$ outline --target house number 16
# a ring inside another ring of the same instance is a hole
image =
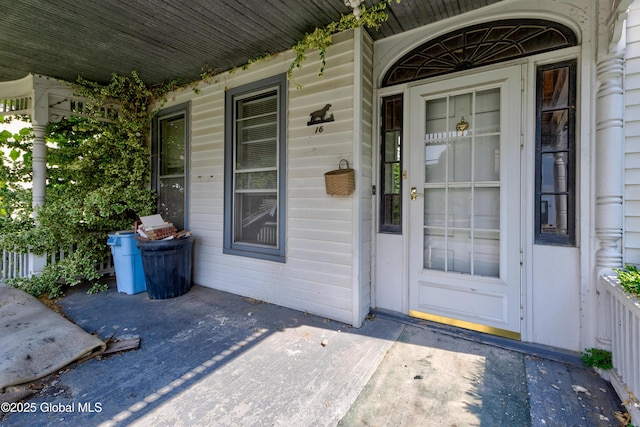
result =
[[[323,126],[318,126],[315,128],[315,132],[316,134],[320,133],[323,133]]]

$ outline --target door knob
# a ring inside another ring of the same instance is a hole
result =
[[[411,200],[416,200],[418,196],[422,196],[425,194],[421,193],[418,193],[416,187],[411,187],[410,194]]]

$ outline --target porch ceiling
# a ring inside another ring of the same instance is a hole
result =
[[[156,83],[179,77],[183,83],[198,80],[203,68],[221,72],[244,64],[249,60],[263,55],[287,50],[306,34],[352,11],[342,0],[102,0],[24,0],[0,0],[0,27],[4,30],[0,42],[0,82],[21,78],[30,73],[46,75],[68,81],[76,81],[78,76],[101,82],[109,80],[112,73],[129,74],[134,68],[147,83]],[[379,39],[495,3],[501,0],[402,0],[398,5],[394,0],[389,7],[390,20],[370,36]],[[379,0],[365,0],[368,7]]]

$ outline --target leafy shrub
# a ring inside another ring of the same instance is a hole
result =
[[[606,350],[595,348],[590,348],[583,351],[581,359],[586,366],[591,366],[596,367],[602,369],[613,369],[612,360],[612,353]]]
[[[150,156],[147,138],[155,111],[150,104],[157,101],[161,107],[164,94],[176,87],[175,82],[148,88],[136,73],[132,72],[131,77],[114,75],[107,86],[80,79],[76,92],[88,100],[85,105],[92,114],[87,118],[74,117],[48,126],[46,134],[47,148],[47,176],[46,203],[35,210],[38,226],[34,224],[31,208],[31,192],[19,192],[20,183],[31,181],[31,154],[32,133],[29,129],[12,138],[4,133],[0,144],[10,150],[11,164],[3,164],[0,173],[0,247],[11,250],[18,249],[40,255],[57,252],[59,247],[75,249],[73,254],[45,267],[37,277],[10,280],[11,284],[34,295],[47,294],[51,297],[59,296],[65,286],[77,284],[82,278],[94,283],[99,276],[94,269],[97,264],[106,260],[110,251],[106,243],[108,232],[130,228],[139,215],[149,215],[155,211],[155,193],[149,188],[150,176]],[[118,113],[109,115],[110,120],[105,120],[105,104],[118,104]]]
[[[640,296],[640,271],[638,271],[637,267],[630,264],[626,264],[624,269],[614,269],[618,274],[618,281],[624,290],[629,293],[635,296]]]

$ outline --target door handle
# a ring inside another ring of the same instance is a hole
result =
[[[422,193],[418,193],[416,187],[411,187],[410,194],[411,200],[416,200],[418,196],[424,196],[424,194]]]

